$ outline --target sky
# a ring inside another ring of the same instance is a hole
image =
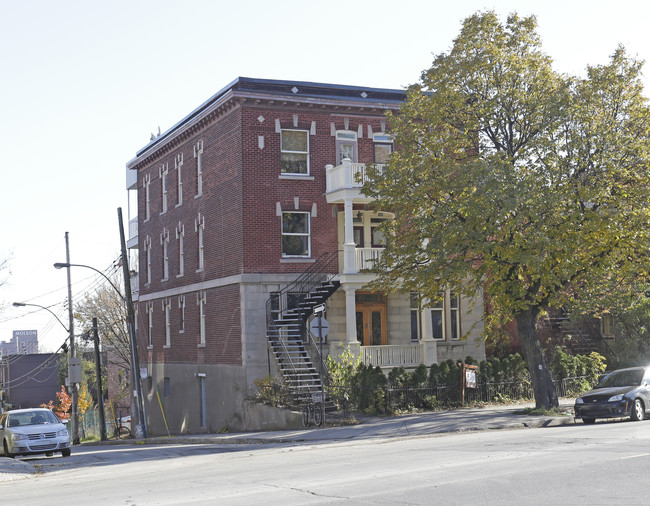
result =
[[[552,57],[557,71],[582,76],[587,65],[605,64],[619,44],[623,44],[631,56],[650,61],[650,3],[645,0],[556,0],[536,1],[478,0],[438,1],[332,0],[317,2],[287,0],[226,2],[218,0],[114,0],[110,2],[31,0],[20,1],[0,0],[0,161],[2,180],[0,187],[0,260],[8,259],[10,273],[4,272],[5,283],[0,288],[0,341],[10,341],[14,330],[38,330],[41,352],[53,352],[67,339],[67,270],[54,270],[53,263],[66,261],[65,232],[69,233],[70,261],[107,271],[120,254],[117,208],[122,208],[125,225],[137,213],[129,205],[126,188],[126,164],[160,127],[162,133],[238,76],[401,89],[417,81],[422,70],[430,67],[435,55],[449,50],[465,18],[478,11],[493,10],[504,20],[509,13],[536,15],[544,51]],[[91,269],[71,268],[73,303],[102,281]],[[60,318],[61,325],[51,314],[36,307],[12,308],[15,301],[45,306]],[[650,66],[644,80],[648,97]]]

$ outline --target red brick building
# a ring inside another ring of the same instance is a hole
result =
[[[393,147],[384,116],[387,110],[396,109],[404,98],[404,91],[323,84],[238,78],[143,148],[127,165],[127,187],[137,191],[137,218],[131,219],[129,246],[138,248],[137,327],[141,366],[149,371],[144,387],[150,433],[164,432],[158,399],[159,394],[171,432],[217,431],[225,426],[234,430],[251,427],[242,405],[245,394],[258,378],[281,373],[295,343],[300,342],[300,354],[313,367],[318,351],[305,328],[317,304],[324,303],[330,327],[324,354],[338,352],[347,345],[360,352],[365,362],[383,366],[428,364],[449,358],[483,357],[481,301],[476,301],[470,314],[469,303],[447,292],[441,301],[424,308],[413,293],[372,293],[363,289],[373,276],[362,272],[381,253],[385,238],[377,226],[392,215],[371,210],[371,201],[360,193],[367,163],[384,164]],[[288,318],[294,307],[302,327],[295,336]],[[327,286],[317,298],[312,297],[316,286]]]

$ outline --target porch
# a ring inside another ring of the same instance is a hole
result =
[[[438,362],[437,355],[437,343],[434,341],[421,341],[421,342],[403,345],[386,345],[364,346],[360,347],[361,362],[365,365],[375,367],[379,366],[383,369],[391,369],[395,367],[414,368],[424,363],[427,367]]]

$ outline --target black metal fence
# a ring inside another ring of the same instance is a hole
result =
[[[363,412],[386,413],[417,410],[433,410],[448,407],[461,406],[461,391],[459,386],[450,386],[446,385],[431,387],[407,388],[398,388],[389,385],[385,388],[367,389],[363,388],[345,389],[340,387],[330,390],[330,397],[339,409],[352,412]],[[504,402],[532,400],[534,396],[532,386],[528,380],[522,382],[480,383],[474,388],[465,390],[465,404],[496,402]],[[587,377],[575,377],[555,381],[557,396],[562,397],[574,397],[589,389],[591,385]]]

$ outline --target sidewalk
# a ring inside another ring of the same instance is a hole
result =
[[[438,434],[471,431],[544,427],[573,424],[573,399],[560,399],[560,406],[567,414],[563,416],[531,416],[524,413],[525,408],[534,407],[534,403],[526,403],[475,408],[461,408],[453,410],[385,417],[363,417],[358,419],[359,423],[354,425],[314,427],[297,430],[239,433],[183,435],[167,437],[152,437],[142,440],[137,440],[137,444],[242,444],[317,443],[427,436]],[[0,482],[10,481],[27,477],[34,472],[33,465],[18,458],[14,459],[0,457]],[[82,445],[100,445],[135,444],[135,439],[100,441]]]

